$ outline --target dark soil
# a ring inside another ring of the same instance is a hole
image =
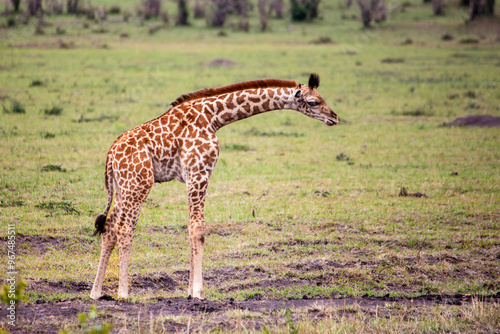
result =
[[[458,126],[465,126],[488,127],[500,127],[500,117],[488,115],[470,115],[472,116],[459,117],[453,121],[449,123],[445,123],[442,125],[451,127]]]
[[[385,58],[381,60],[381,63],[392,64],[400,63],[404,63],[404,59],[400,58]]]
[[[472,275],[482,275],[490,280],[496,271],[475,267],[465,259],[458,258],[446,252],[435,255],[421,254],[408,257],[389,256],[378,259],[362,261],[335,262],[327,259],[319,259],[283,264],[283,276],[258,265],[254,266],[221,267],[204,272],[204,279],[207,287],[215,288],[221,295],[228,295],[227,299],[220,301],[201,300],[186,298],[162,298],[185,289],[189,274],[188,270],[175,271],[170,275],[164,273],[130,274],[130,296],[140,298],[141,302],[117,301],[108,295],[115,296],[118,282],[115,278],[108,278],[104,285],[105,299],[93,302],[87,298],[93,282],[47,279],[27,280],[26,294],[30,296],[31,304],[21,304],[18,309],[18,326],[13,329],[9,327],[12,333],[32,333],[35,327],[38,333],[56,333],[63,328],[71,328],[77,324],[77,314],[90,311],[90,305],[96,305],[101,313],[99,321],[114,324],[116,333],[125,326],[128,332],[134,332],[133,323],[149,331],[151,319],[161,323],[161,331],[184,332],[220,328],[237,329],[231,310],[245,310],[257,314],[245,323],[246,329],[261,329],[265,326],[283,324],[286,320],[280,310],[299,308],[304,311],[293,315],[299,317],[323,307],[341,308],[351,305],[359,305],[366,313],[381,312],[389,302],[419,307],[437,305],[458,305],[471,302],[475,296],[470,294],[438,295],[424,291],[422,296],[411,298],[381,296],[386,290],[370,290],[380,296],[346,297],[332,294],[319,297],[308,295],[292,299],[269,299],[265,292],[246,295],[244,302],[229,299],[229,294],[240,291],[266,291],[270,288],[282,289],[287,287],[320,286],[341,278],[355,281],[361,279],[349,270],[357,267],[371,271],[373,280],[378,278],[383,271],[395,267],[405,268],[410,275],[426,280],[430,274],[433,280],[441,279],[432,272],[417,265],[429,264],[436,265],[460,264],[460,269],[452,268],[445,274],[461,280]],[[64,247],[76,241],[89,244],[88,240],[41,235],[19,236],[20,252],[35,252],[39,254]],[[310,240],[292,239],[285,242],[259,243],[259,249],[284,256],[295,247],[330,247],[341,243],[340,238]],[[374,245],[396,250],[403,248],[422,250],[431,246],[425,241],[409,238],[407,242],[381,239],[370,240]],[[415,287],[394,285],[389,282],[390,292],[416,294]],[[484,250],[483,258],[498,262],[498,248],[493,246]],[[500,302],[500,294],[492,287],[495,294],[477,297],[486,302]],[[8,310],[0,307],[0,319],[6,319]],[[177,320],[187,316],[193,316],[192,322]],[[229,257],[243,257],[249,254],[233,253]],[[254,257],[270,255],[254,253]],[[6,242],[5,238],[0,238],[0,244]],[[460,244],[461,240],[456,240],[454,244]]]
[[[59,249],[63,248],[63,245],[66,240],[65,238],[43,235],[32,235],[28,236],[22,235],[16,235],[16,243],[20,246],[19,253],[24,254],[30,252],[35,251],[39,254],[43,253],[51,249]],[[6,245],[7,240],[6,236],[0,239],[0,245],[2,246]]]
[[[18,309],[18,327],[9,330],[13,333],[32,333],[35,327],[38,333],[56,333],[63,328],[73,328],[77,323],[77,315],[83,312],[88,314],[91,305],[96,305],[100,313],[99,321],[114,324],[116,333],[125,327],[128,332],[134,332],[137,324],[145,330],[150,330],[151,319],[156,319],[154,323],[161,323],[161,331],[174,332],[181,331],[185,332],[221,328],[230,330],[237,329],[233,310],[241,310],[250,312],[255,315],[245,323],[247,329],[261,329],[265,326],[282,325],[286,320],[280,310],[300,309],[304,312],[294,312],[294,321],[307,314],[312,314],[322,308],[331,307],[341,309],[353,305],[370,314],[383,311],[391,302],[416,307],[439,305],[460,305],[471,302],[476,296],[469,294],[442,295],[428,294],[412,298],[381,296],[342,297],[332,296],[328,298],[311,297],[305,295],[297,299],[270,299],[261,294],[250,295],[243,301],[235,301],[231,299],[216,301],[187,298],[165,298],[161,297],[143,298],[141,302],[119,301],[108,295],[116,295],[117,280],[106,281],[104,288],[106,295],[101,300],[95,301],[89,300],[87,296],[91,288],[91,282],[40,279],[28,280],[27,295],[35,293],[39,297],[30,304],[21,304]],[[311,273],[307,279],[286,275],[278,279],[262,268],[249,266],[237,267],[224,267],[206,271],[204,278],[207,286],[217,287],[220,294],[256,288],[296,286],[316,284],[320,285],[330,275],[339,275],[339,273],[321,272],[332,268],[343,269],[353,266],[368,268],[375,266],[375,262],[346,263],[342,264],[327,260],[319,260],[300,262],[287,265],[288,270]],[[130,292],[132,296],[139,296],[154,292],[166,295],[179,288],[179,282],[187,282],[189,274],[187,270],[173,272],[172,277],[164,273],[154,273],[147,275],[133,274],[130,278]],[[427,261],[434,264],[443,261],[461,262],[460,259],[425,256],[420,261]],[[500,293],[487,296],[477,296],[482,302],[500,302]],[[0,308],[0,319],[6,319],[8,312],[6,308]],[[402,259],[405,266],[413,263],[415,259]],[[175,319],[184,319],[193,317],[190,322]],[[247,283],[248,278],[257,279],[251,283]],[[385,259],[389,264],[393,259]],[[237,284],[226,284],[233,281]],[[313,271],[319,275],[312,275]]]
[[[57,324],[75,320],[78,313],[89,312],[91,305],[96,305],[101,313],[102,321],[113,323],[117,326],[121,326],[118,320],[124,318],[137,320],[147,329],[151,318],[175,316],[191,316],[204,315],[205,321],[203,325],[204,330],[217,327],[231,329],[234,325],[234,320],[227,316],[226,311],[239,309],[256,313],[273,314],[277,324],[280,317],[275,311],[282,309],[302,309],[312,312],[320,307],[334,307],[338,308],[355,305],[369,311],[384,307],[389,303],[396,303],[417,306],[450,305],[458,305],[471,302],[474,296],[458,294],[454,295],[428,295],[412,298],[391,297],[387,296],[380,297],[341,298],[323,299],[263,300],[237,301],[230,300],[220,301],[201,300],[188,298],[154,298],[142,303],[135,303],[105,298],[109,300],[92,301],[77,299],[72,299],[47,302],[39,301],[31,305],[20,305],[18,309],[19,320],[17,328],[11,330],[12,333],[30,333],[33,329],[33,320],[37,321],[37,333],[55,333],[62,328]],[[186,331],[188,325],[169,320],[162,324],[164,330],[172,332]],[[500,302],[500,292],[495,295],[480,298],[485,302]],[[0,317],[6,318],[7,314],[6,308],[1,308]],[[254,322],[254,328],[259,329],[263,324],[259,322]],[[197,329],[197,323],[190,324],[192,330]],[[212,319],[207,325],[206,318]]]

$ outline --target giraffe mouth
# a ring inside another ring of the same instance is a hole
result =
[[[338,124],[338,121],[336,120],[329,119],[325,120],[326,125],[331,126],[333,126]]]

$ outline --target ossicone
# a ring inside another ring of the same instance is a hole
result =
[[[318,88],[320,84],[320,79],[319,75],[315,73],[311,73],[310,77],[309,78],[308,87],[309,85],[310,89]]]

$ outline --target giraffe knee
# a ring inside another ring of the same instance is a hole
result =
[[[200,226],[193,226],[190,231],[191,237],[194,241],[199,241],[203,244],[205,241],[205,239],[206,229],[204,224]]]
[[[102,248],[110,251],[111,252],[114,248],[116,246],[117,240],[116,234],[114,232],[112,228],[108,228],[105,233],[103,233],[101,237],[102,239]]]
[[[115,233],[113,232],[107,232],[102,235],[102,240],[103,244],[111,245],[115,245],[117,241],[117,238]]]

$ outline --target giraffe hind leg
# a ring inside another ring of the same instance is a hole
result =
[[[154,183],[154,174],[151,161],[147,159],[148,155],[147,152],[141,149],[137,149],[116,165],[128,166],[123,171],[122,176],[115,177],[113,181],[115,193],[115,204],[114,209],[120,208],[114,211],[112,229],[105,227],[103,237],[103,248],[97,276],[91,295],[94,298],[100,296],[106,268],[112,250],[118,242],[118,246],[120,261],[120,268],[118,294],[118,298],[128,298],[128,269],[131,249],[134,232],[139,216],[142,205],[146,199]],[[104,238],[107,233],[113,233],[113,237],[111,241]]]
[[[97,299],[101,297],[102,293],[102,287],[105,276],[106,269],[109,261],[110,256],[117,242],[117,237],[113,226],[116,220],[117,214],[120,210],[115,207],[111,210],[110,216],[104,221],[104,225],[105,232],[102,233],[102,240],[100,260],[99,262],[98,269],[90,296],[91,299]]]
[[[141,208],[154,182],[151,182],[139,192],[135,192],[122,191],[122,203],[124,208],[121,213],[119,218],[115,226],[120,259],[120,270],[119,277],[118,298],[128,298],[128,270],[130,259],[130,255],[134,233],[139,216]]]

